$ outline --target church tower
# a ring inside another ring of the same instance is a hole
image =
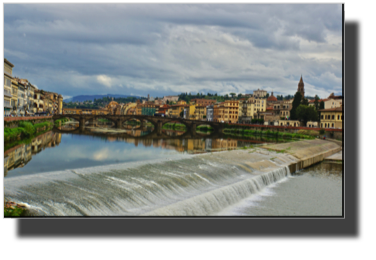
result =
[[[303,99],[304,97],[304,92],[305,94],[304,89],[304,85],[302,77],[302,75],[298,84],[298,88],[297,92],[300,92],[302,96]]]

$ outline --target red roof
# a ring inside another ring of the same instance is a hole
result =
[[[267,99],[267,101],[278,101],[276,97],[273,95],[271,97],[270,95]]]

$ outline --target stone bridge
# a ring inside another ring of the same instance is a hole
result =
[[[213,134],[223,133],[224,123],[206,121],[192,120],[177,118],[160,117],[141,115],[79,115],[69,114],[67,115],[53,115],[53,121],[63,118],[69,118],[77,120],[79,122],[79,126],[77,130],[81,132],[85,132],[85,125],[87,122],[91,123],[95,123],[99,119],[106,119],[111,121],[114,123],[116,128],[123,128],[123,124],[127,121],[133,120],[137,120],[141,122],[141,129],[145,126],[147,122],[149,122],[154,125],[154,129],[153,133],[160,137],[163,135],[162,130],[163,125],[167,123],[180,123],[186,126],[187,130],[184,135],[189,133],[193,136],[197,135],[196,134],[196,128],[201,125],[208,125],[214,128]]]

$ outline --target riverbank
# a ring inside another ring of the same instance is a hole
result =
[[[34,138],[46,132],[51,130],[53,127],[53,122],[47,121],[40,123],[33,124],[27,121],[18,121],[18,127],[12,128],[4,127],[4,151],[14,146],[24,143],[28,143]]]

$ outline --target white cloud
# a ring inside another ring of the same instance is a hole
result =
[[[97,77],[97,81],[101,84],[109,88],[111,88],[111,84],[112,80],[111,78],[105,75],[98,75]]]

